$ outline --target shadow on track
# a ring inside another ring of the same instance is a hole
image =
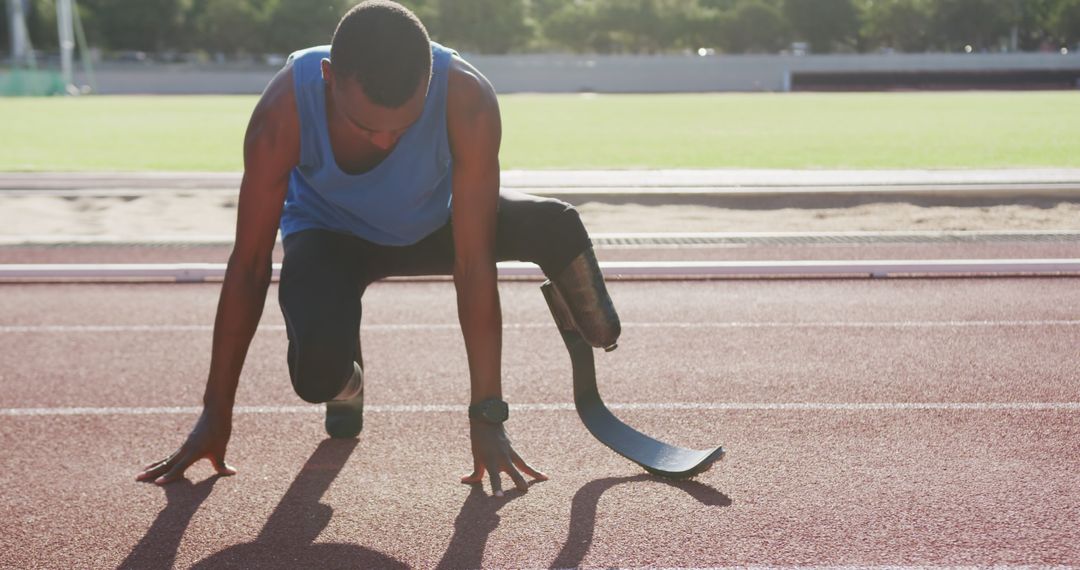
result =
[[[732,500],[725,494],[697,481],[688,480],[676,481],[645,474],[596,480],[586,484],[576,492],[572,502],[568,535],[567,541],[552,564],[551,568],[577,568],[591,547],[595,525],[598,502],[603,493],[615,486],[626,483],[647,482],[662,484],[684,491],[704,505],[725,507],[732,504]],[[487,540],[500,522],[498,512],[504,505],[523,494],[512,489],[502,498],[488,496],[480,485],[474,485],[455,521],[454,533],[447,549],[438,565],[437,569],[481,568]]]
[[[551,568],[575,568],[579,566],[590,548],[594,534],[598,502],[603,493],[615,486],[627,483],[648,482],[663,484],[684,491],[701,503],[708,506],[729,506],[733,503],[728,496],[702,483],[691,480],[674,481],[645,474],[633,476],[601,479],[589,482],[577,492],[572,500],[570,523],[567,540],[555,560],[551,563]]]
[[[354,544],[328,543],[313,543],[332,518],[333,508],[318,502],[345,464],[358,442],[354,439],[346,440],[325,439],[321,442],[290,487],[254,542],[234,546],[221,551],[198,563],[195,568],[219,568],[224,567],[269,569],[318,568],[409,568],[406,564],[382,553]]]
[[[436,568],[440,570],[464,568],[482,568],[483,556],[488,537],[498,526],[500,519],[498,512],[507,503],[524,494],[512,487],[501,497],[488,496],[485,492],[482,485],[478,484],[473,486],[454,523],[454,531],[447,549]],[[529,481],[529,487],[541,481]]]
[[[320,443],[269,518],[255,541],[229,547],[199,562],[194,568],[220,568],[225,567],[271,569],[316,568],[409,568],[406,564],[387,555],[355,544],[313,543],[332,518],[333,508],[318,502],[348,460],[358,441],[326,439]],[[122,568],[168,567],[172,565],[179,542],[194,513],[209,494],[218,477],[214,477],[196,485],[173,484],[165,487],[169,502],[146,535],[124,562]]]
[[[186,529],[195,513],[209,495],[213,487],[222,476],[215,475],[197,484],[193,484],[186,478],[163,487],[167,500],[167,505],[158,515],[145,535],[118,568],[122,570],[141,568],[171,568],[174,563],[179,544]]]

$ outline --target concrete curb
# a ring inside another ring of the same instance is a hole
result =
[[[503,171],[502,188],[561,199],[575,206],[591,203],[614,204],[697,206],[745,210],[846,208],[875,203],[904,203],[922,206],[987,207],[1002,205],[1027,205],[1046,208],[1063,202],[1080,203],[1080,169],[1013,169],[1005,170],[707,170]],[[236,195],[242,176],[238,173],[139,173],[0,173],[0,198],[54,196],[66,198],[133,198],[184,193]]]
[[[752,232],[656,233],[592,233],[590,237],[596,248],[615,248],[720,247],[736,245],[808,245],[851,244],[861,245],[882,244],[1029,243],[1080,243],[1080,230],[1005,230],[917,231]],[[232,235],[168,235],[136,237],[109,235],[55,235],[0,235],[0,248],[11,247],[231,247],[235,241]]]
[[[502,173],[503,187],[527,190],[543,190],[551,194],[580,193],[650,194],[674,192],[692,194],[710,193],[747,194],[782,191],[787,193],[909,191],[923,189],[984,191],[991,188],[1016,187],[1080,191],[1080,168],[1051,169],[955,170],[583,170],[507,170]],[[54,172],[24,173],[0,173],[0,191],[71,190],[150,191],[172,189],[237,189],[242,175],[235,172]]]

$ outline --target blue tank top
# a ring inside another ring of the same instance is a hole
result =
[[[422,116],[400,138],[390,154],[374,168],[362,174],[347,174],[340,169],[333,155],[326,120],[326,101],[320,61],[329,57],[329,46],[319,46],[290,54],[300,130],[300,161],[291,173],[280,225],[282,237],[307,229],[322,229],[356,236],[382,245],[401,246],[416,243],[445,224],[449,220],[452,197],[452,161],[446,128],[446,102],[448,70],[453,51],[432,42],[433,71]]]

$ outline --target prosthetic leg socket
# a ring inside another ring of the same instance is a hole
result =
[[[592,248],[589,247],[579,255],[558,275],[542,287],[546,296],[556,295],[548,300],[553,308],[553,315],[561,328],[565,325],[572,326],[591,345],[609,352],[617,348],[617,341],[621,331],[621,324],[605,285],[604,279]],[[553,287],[547,287],[550,283]]]

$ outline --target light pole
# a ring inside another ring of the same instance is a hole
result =
[[[74,29],[72,11],[72,0],[56,0],[58,34],[61,57],[61,73],[66,91],[70,93],[74,89],[73,66],[73,55],[75,46]]]
[[[24,63],[29,67],[35,67],[34,55],[29,40],[28,32],[25,22],[25,0],[7,0],[7,7],[10,36],[12,63],[14,67],[21,67]]]

